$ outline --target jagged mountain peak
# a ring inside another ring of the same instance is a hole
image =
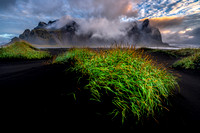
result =
[[[149,21],[150,23],[149,19],[145,19],[142,24],[142,30],[143,30],[149,26]]]
[[[117,38],[106,39],[104,38],[99,38],[97,34],[93,31],[88,30],[88,32],[81,33],[80,30],[82,28],[86,28],[82,26],[88,26],[86,25],[81,25],[75,21],[73,20],[66,20],[68,21],[62,23],[58,20],[50,21],[47,23],[43,22],[39,22],[38,26],[32,30],[27,29],[18,37],[21,39],[29,42],[35,44],[39,44],[46,45],[50,44],[69,45],[85,45],[83,44],[89,45],[93,44],[102,45],[106,45],[114,43],[112,42],[128,43],[136,45],[145,46],[167,46],[166,44],[162,42],[162,37],[160,32],[158,28],[152,27],[150,25],[150,21],[147,19],[142,22],[138,23],[139,22],[132,22],[131,24],[129,23],[123,31],[125,33],[124,35]]]

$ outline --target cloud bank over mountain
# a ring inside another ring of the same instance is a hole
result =
[[[26,29],[23,33],[19,35],[19,38],[16,37],[12,39],[11,43],[18,41],[24,40],[29,42],[33,44],[46,45],[58,45],[63,46],[61,45],[70,46],[84,46],[95,47],[108,45],[115,44],[126,44],[143,47],[143,46],[154,47],[160,47],[158,46],[164,47],[169,45],[162,42],[162,37],[158,28],[150,26],[148,18],[143,21],[127,22],[121,22],[117,20],[109,20],[105,18],[99,18],[87,19],[89,20],[83,19],[74,18],[67,16],[57,20],[47,22],[49,23],[43,22],[39,22],[37,26],[33,29]]]

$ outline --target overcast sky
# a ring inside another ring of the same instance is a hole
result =
[[[151,25],[159,28],[161,32],[163,37],[163,41],[169,43],[175,43],[182,44],[186,43],[191,44],[200,44],[200,0],[0,0],[0,43],[9,41],[12,37],[17,36],[22,33],[26,29],[32,29],[37,26],[38,22],[41,21],[47,22],[50,20],[54,20],[62,18],[64,16],[70,16],[73,18],[81,18],[85,19],[94,18],[104,18],[110,21],[118,19],[122,21],[132,21],[141,20],[145,18],[149,18]]]

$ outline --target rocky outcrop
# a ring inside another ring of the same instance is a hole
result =
[[[149,20],[147,19],[143,21],[142,26],[142,30],[146,30],[149,26]]]
[[[38,26],[34,29],[39,29],[44,28],[48,25],[44,22],[39,22]]]
[[[31,30],[27,29],[20,35],[19,34],[19,39],[21,39],[29,42],[35,44],[42,44],[47,45],[56,44],[56,42],[53,38],[53,37],[46,29],[40,28],[38,27],[43,27],[46,25],[44,24],[41,22],[40,22],[37,27],[30,31]]]
[[[121,37],[121,38],[106,40],[101,38],[94,38],[93,36],[93,32],[90,32],[82,34],[78,34],[80,27],[78,23],[74,21],[70,21],[65,25],[58,28],[54,26],[56,24],[58,20],[53,21],[49,21],[48,23],[43,22],[39,22],[37,27],[36,27],[32,30],[26,29],[19,37],[19,39],[27,41],[33,44],[52,45],[58,44],[59,45],[73,45],[94,44],[102,44],[100,45],[112,44],[113,42],[128,43],[141,46],[168,46],[168,45],[162,42],[162,37],[160,32],[158,28],[152,27],[150,25],[150,21],[147,19],[141,23],[135,22],[131,23],[131,24],[127,30],[126,28],[126,35]]]
[[[132,39],[135,45],[144,46],[150,46],[148,47],[154,46],[152,47],[157,46],[170,46],[167,44],[162,42],[162,37],[160,32],[158,28],[152,27],[150,25],[150,21],[147,19],[143,21],[141,25],[141,30],[137,23],[134,24],[131,30],[128,31],[128,33],[129,39],[133,38]]]
[[[28,29],[26,29],[19,37],[20,39],[24,39],[25,40],[29,38],[30,34],[31,31]]]

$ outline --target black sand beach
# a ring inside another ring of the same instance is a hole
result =
[[[179,84],[180,86],[180,91],[177,91],[175,95],[170,98],[171,104],[169,111],[165,111],[163,115],[157,121],[151,122],[147,122],[142,126],[137,127],[133,126],[127,127],[126,125],[121,127],[119,123],[116,123],[109,120],[102,115],[95,112],[99,108],[98,105],[86,105],[76,104],[73,96],[68,88],[72,88],[74,84],[70,82],[73,78],[73,75],[65,76],[65,66],[61,65],[50,65],[51,60],[34,60],[32,61],[26,61],[0,62],[0,84],[2,101],[3,119],[4,123],[12,128],[24,129],[27,128],[30,130],[38,129],[41,127],[44,129],[53,129],[51,128],[63,129],[67,131],[74,131],[79,130],[84,131],[93,130],[94,132],[99,130],[106,131],[110,130],[113,131],[117,131],[126,129],[135,130],[135,128],[142,129],[165,129],[163,130],[185,129],[185,128],[194,130],[199,128],[200,120],[200,73],[191,71],[174,70],[172,71],[180,76]],[[169,66],[178,59],[170,57],[161,53],[155,53],[157,54],[152,54],[153,58],[157,59],[157,62],[167,64]],[[51,49],[50,51],[54,56],[67,50],[64,49]]]

